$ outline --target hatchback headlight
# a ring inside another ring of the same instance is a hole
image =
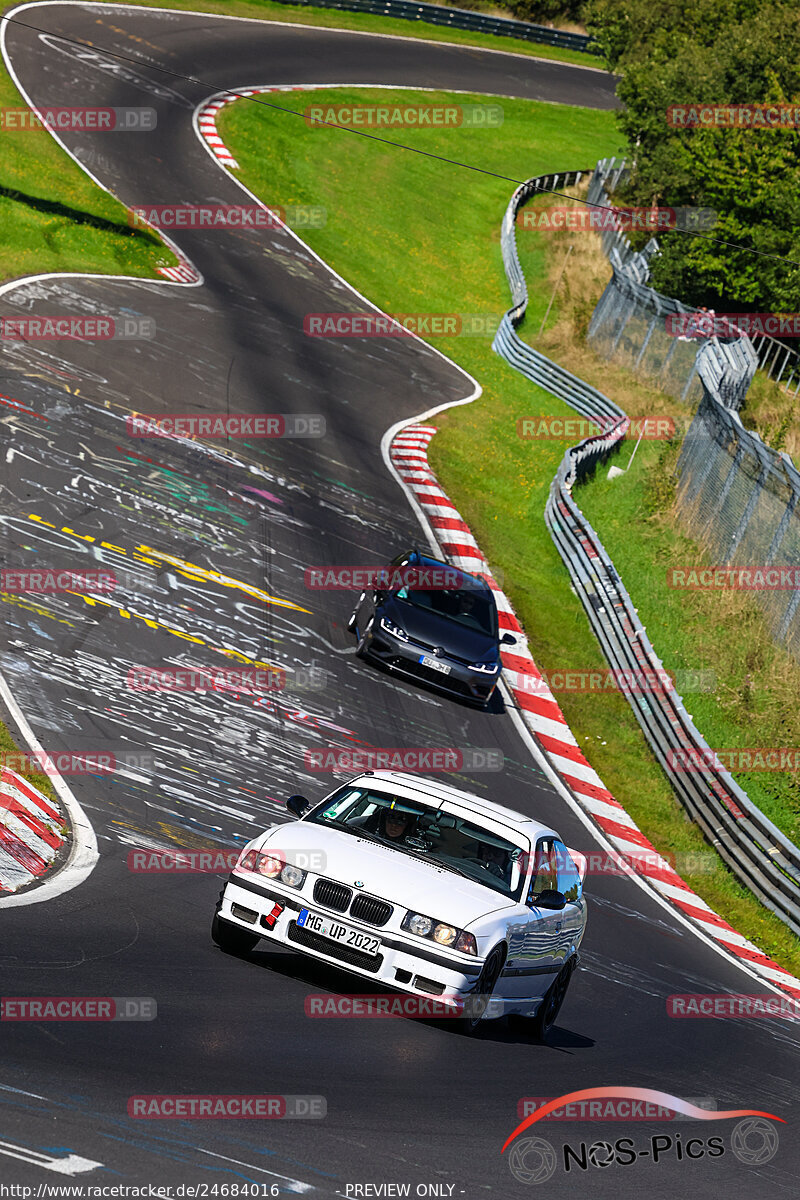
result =
[[[407,634],[403,629],[386,618],[383,615],[380,620],[381,627],[396,639],[407,642],[409,638]]]
[[[493,674],[498,672],[500,668],[499,663],[493,662],[495,663],[477,663],[469,664],[469,669],[486,674]]]
[[[445,922],[438,922],[427,916],[409,911],[401,924],[401,928],[420,937],[432,940],[441,945],[455,948],[464,953],[477,955],[477,946],[473,935],[462,931]]]
[[[291,864],[286,864],[280,872],[280,880],[285,884],[294,888],[301,888],[305,880],[307,872]]]

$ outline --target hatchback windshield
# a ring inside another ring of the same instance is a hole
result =
[[[454,589],[428,590],[404,586],[396,594],[396,598],[417,608],[423,609],[456,622],[474,631],[493,637],[497,636],[496,608],[490,591],[477,586]]]
[[[519,899],[525,877],[529,846],[523,847],[465,818],[384,792],[347,786],[315,808],[305,819],[314,823],[341,828],[356,835],[362,834],[412,856],[429,860],[514,899]]]

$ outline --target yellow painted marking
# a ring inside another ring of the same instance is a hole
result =
[[[4,592],[0,592],[0,597],[5,601],[32,612],[40,616],[44,616],[55,620],[59,623],[67,624],[71,627],[75,627],[75,623],[64,618],[58,617],[50,611],[32,603],[21,600],[17,594],[9,594]]]
[[[198,580],[214,582],[238,589],[255,598],[274,605],[306,613],[311,611],[290,601],[280,599],[260,589],[244,583],[221,573],[194,565],[185,560],[161,553],[151,547],[140,545],[135,550],[158,556],[161,561],[169,563],[181,572],[185,573]]]
[[[80,534],[68,527],[62,527],[61,531],[69,534],[87,542],[95,542],[96,538],[93,536]]]
[[[229,587],[238,589],[251,596],[268,604],[310,614],[310,610],[292,602],[271,595],[263,590],[244,583],[224,574],[197,566],[186,561],[160,552],[150,547],[142,545],[136,547],[130,556],[139,561],[144,561],[154,566],[158,566],[159,562],[169,563],[188,578],[201,582],[213,582]],[[100,546],[118,552],[121,556],[129,557],[129,552],[123,548],[102,540]],[[54,529],[59,528],[35,514],[29,514],[28,519]],[[61,527],[60,531],[87,541],[97,540],[77,533],[69,527]],[[154,554],[154,558],[142,557]]]
[[[251,658],[242,652],[230,648],[213,645],[200,636],[190,635],[185,632],[153,619],[148,618],[137,612],[124,610],[110,602],[97,596],[93,597],[81,592],[69,592],[68,594],[81,597],[89,606],[101,605],[114,610],[124,617],[133,618],[143,621],[148,627],[155,629],[161,629],[177,637],[205,646],[214,651],[246,663],[272,671],[283,671],[282,667]]]

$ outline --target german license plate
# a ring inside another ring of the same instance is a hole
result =
[[[302,909],[297,919],[298,926],[306,928],[313,932],[329,939],[365,953],[374,955],[379,951],[381,943],[379,938],[348,926],[335,919],[312,912],[307,909]]]
[[[419,658],[420,664],[446,675],[451,672],[451,666],[434,657],[423,655]]]

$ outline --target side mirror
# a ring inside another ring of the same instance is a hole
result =
[[[566,899],[563,893],[553,889],[545,890],[531,898],[531,906],[551,910],[560,910],[564,908],[566,904]]]
[[[309,802],[303,795],[295,794],[289,797],[286,802],[286,808],[300,819],[309,806]]]
[[[517,640],[515,635],[511,634],[510,632],[506,632],[500,639],[500,645],[515,645]]]

